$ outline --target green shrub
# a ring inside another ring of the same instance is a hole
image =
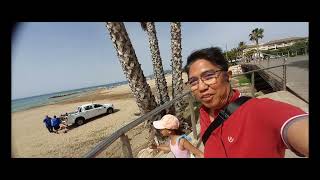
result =
[[[239,84],[239,86],[241,86],[246,83],[250,83],[251,82],[249,78],[248,78],[244,75],[237,77]]]

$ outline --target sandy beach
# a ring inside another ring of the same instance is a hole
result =
[[[39,158],[43,157],[47,158],[66,157],[80,157],[86,153],[104,138],[110,135],[121,127],[137,118],[135,114],[140,112],[128,84],[109,89],[98,89],[90,93],[73,98],[63,102],[12,113],[12,139],[12,157],[34,157]],[[62,132],[59,134],[49,133],[42,121],[46,114],[50,116],[63,114],[63,113],[75,111],[77,106],[92,102],[99,103],[113,103],[116,111],[112,114],[106,115],[89,121],[81,126],[70,129],[66,134]],[[142,124],[128,132],[128,136],[133,150],[134,155],[147,145],[148,131]],[[97,157],[122,157],[122,153],[120,141],[119,139]],[[155,87],[155,80],[147,80],[153,92]],[[166,78],[168,87],[171,87],[172,79],[169,74]],[[184,73],[183,79],[186,83],[187,77]]]

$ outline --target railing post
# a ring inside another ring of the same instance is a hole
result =
[[[133,158],[133,156],[131,146],[127,135],[123,134],[120,137],[120,139],[122,143],[122,149],[124,156],[125,157],[129,158]]]
[[[286,91],[286,66],[287,65],[283,64],[283,90]]]
[[[194,105],[194,100],[191,94],[190,93],[189,101],[189,105],[191,117],[192,128],[193,132],[193,136],[196,140],[197,138],[197,134],[196,123],[195,118],[194,107],[193,103]]]
[[[254,72],[252,72],[251,81],[251,89],[252,97],[256,97],[254,95]]]

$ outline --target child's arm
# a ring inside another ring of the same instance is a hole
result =
[[[195,155],[195,157],[199,158],[203,158],[204,156],[203,152],[202,152],[191,144],[189,141],[183,138],[180,140],[180,144],[182,144],[183,148],[188,150]]]
[[[169,145],[162,144],[158,146],[153,144],[153,146],[152,144],[150,148],[153,149],[155,149],[163,151],[166,153],[170,152],[171,150],[169,146]]]
[[[166,153],[170,152],[171,150],[169,146],[169,145],[162,144],[156,147],[158,148],[156,149],[164,151]]]

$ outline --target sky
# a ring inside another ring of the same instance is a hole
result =
[[[11,51],[12,75],[11,80],[12,84],[11,93],[11,99],[15,99],[86,87],[94,86],[117,82],[126,80],[108,31],[104,22],[24,22],[19,23],[12,37]],[[218,46],[223,50],[234,48],[238,46],[239,42],[243,41],[247,44],[254,44],[249,39],[249,35],[254,28],[264,28],[264,38],[259,41],[263,43],[273,40],[290,37],[309,37],[309,22],[182,22],[182,55],[183,65],[185,65],[186,59],[189,54],[195,50],[212,46]],[[149,75],[153,73],[152,61],[148,41],[147,33],[142,30],[139,22],[125,22],[126,28],[145,76]],[[163,66],[166,71],[171,69],[170,26],[170,22],[155,22]]]

